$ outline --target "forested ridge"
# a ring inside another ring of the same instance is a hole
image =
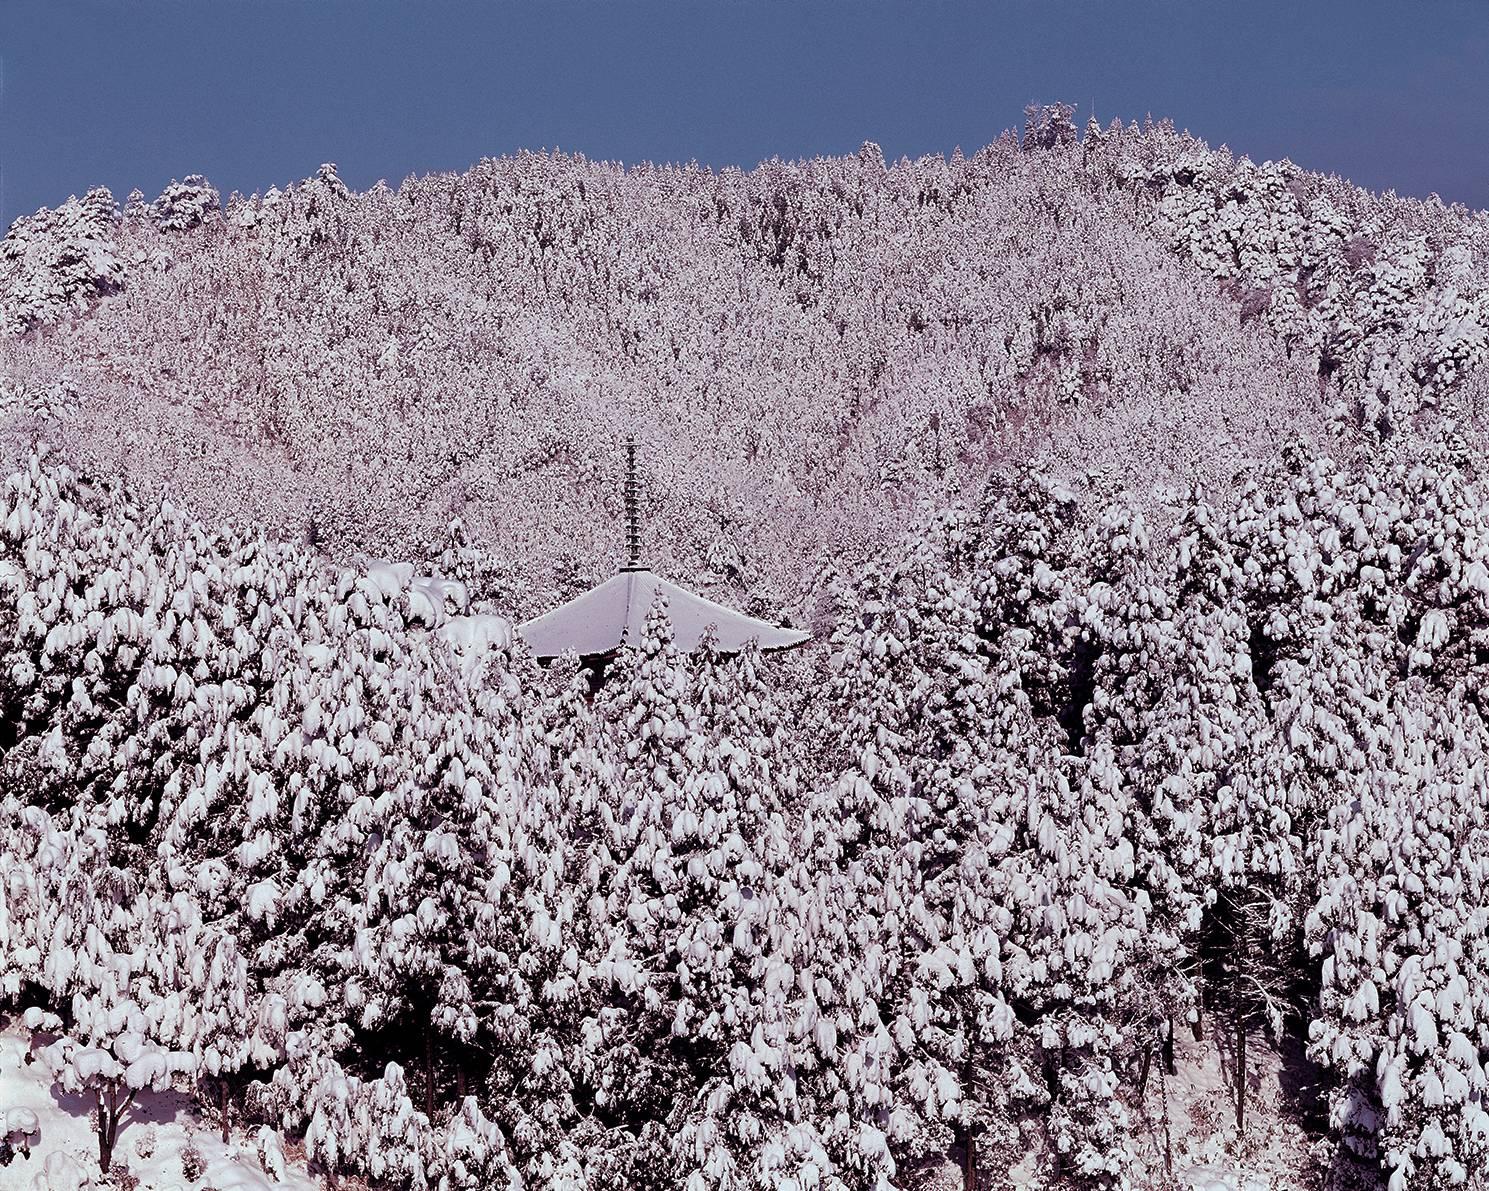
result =
[[[352,195],[329,165],[305,182],[224,203],[202,178],[123,205],[102,189],[14,224],[0,251],[0,311],[12,333],[0,349],[11,404],[52,412],[86,468],[174,498],[207,521],[247,518],[346,558],[357,548],[406,558],[438,551],[455,516],[501,560],[501,599],[528,612],[605,576],[618,556],[618,440],[634,432],[642,444],[653,563],[715,584],[747,609],[814,616],[822,592],[912,519],[917,504],[1013,461],[1040,455],[1072,483],[1096,466],[1143,488],[1227,485],[1288,433],[1327,440],[1331,424],[1370,439],[1408,432],[1440,405],[1461,417],[1481,405],[1487,218],[1459,207],[1376,195],[1281,162],[1255,165],[1158,124],[1075,133],[1066,108],[1036,110],[1023,140],[1009,134],[973,155],[886,163],[873,144],[855,156],[712,172],[696,167],[620,166],[532,152]]]
[[[1159,1187],[1183,1173],[1169,1119],[1176,1038],[1204,1037],[1227,1055],[1219,1147],[1305,1187],[1483,1188],[1489,1162],[1489,799],[1484,772],[1489,556],[1480,458],[1489,226],[1483,212],[1369,193],[1289,165],[1237,160],[1165,125],[1076,129],[1060,104],[975,155],[886,164],[878,153],[717,173],[530,154],[352,195],[329,168],[287,190],[226,201],[195,177],[123,210],[102,190],[16,223],[0,247],[4,445],[13,470],[0,495],[0,1007],[42,1033],[58,1085],[121,1103],[131,1089],[190,1084],[217,1114],[300,1138],[315,1169],[392,1187],[761,1188],[1004,1187],[1015,1168],[1046,1187]],[[678,653],[658,608],[596,695],[572,658],[546,670],[489,624],[542,609],[611,572],[620,552],[617,442],[642,438],[649,560],[718,598],[813,627],[817,640],[795,655]],[[1296,1064],[1286,1149],[1247,1121],[1262,1055]],[[407,558],[448,583],[416,584],[377,556]]]

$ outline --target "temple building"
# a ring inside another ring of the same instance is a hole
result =
[[[762,650],[781,650],[799,646],[811,638],[806,632],[760,620],[707,599],[660,576],[641,563],[638,488],[634,440],[627,439],[627,475],[624,489],[627,518],[627,560],[618,573],[594,588],[548,612],[518,626],[517,631],[540,661],[547,662],[572,649],[586,664],[602,667],[623,645],[639,641],[646,616],[659,593],[664,596],[679,650],[696,650],[709,626],[713,627],[717,648],[724,653],[737,652],[754,639]]]

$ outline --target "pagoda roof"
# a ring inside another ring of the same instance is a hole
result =
[[[645,618],[659,593],[666,598],[666,612],[672,624],[677,646],[684,651],[696,650],[709,626],[715,626],[717,648],[723,652],[738,652],[753,638],[763,650],[780,650],[806,643],[811,634],[759,620],[693,593],[645,568],[630,566],[589,591],[544,614],[519,625],[517,631],[539,659],[552,659],[571,648],[582,658],[603,657],[640,640]]]

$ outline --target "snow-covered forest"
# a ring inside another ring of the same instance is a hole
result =
[[[864,1191],[869,1189],[1186,1187],[1217,1162],[1286,1187],[1489,1187],[1489,489],[1480,474],[1489,296],[1489,215],[1216,151],[1167,124],[1077,128],[1058,104],[973,155],[887,163],[880,152],[718,173],[531,154],[352,194],[328,164],[306,182],[228,201],[195,176],[150,201],[98,191],[15,222],[0,255],[0,1012],[59,1091],[95,1103],[100,1166],[132,1162],[131,1096],[189,1091],[215,1129],[259,1137],[268,1171],[296,1152],[313,1178],[383,1187]],[[816,634],[789,655],[679,653],[659,606],[596,691],[572,657],[544,670],[505,628],[611,575],[622,553],[620,440],[640,439],[647,562],[714,598]]]

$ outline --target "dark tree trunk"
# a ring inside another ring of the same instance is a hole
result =
[[[426,1026],[425,1037],[425,1110],[427,1118],[432,1122],[434,1117],[434,1076],[433,1035],[432,1024]]]
[[[99,1161],[101,1173],[106,1176],[110,1170],[113,1146],[113,1139],[110,1126],[111,1114],[101,1090],[96,1093],[98,1116]]]
[[[1246,1049],[1246,1030],[1244,1016],[1238,1009],[1236,1016],[1236,1122],[1238,1132],[1244,1133],[1247,1086],[1246,1069],[1247,1060]]]
[[[1165,1170],[1168,1175],[1172,1177],[1173,1169],[1171,1133],[1169,1109],[1167,1094],[1167,1071],[1160,1065],[1159,1081],[1162,1104],[1162,1115],[1164,1134],[1164,1148]]]
[[[1162,1038],[1161,1051],[1161,1060],[1165,1073],[1169,1075],[1176,1075],[1175,1036],[1175,1024],[1171,1016],[1167,1022],[1167,1028]],[[1195,1028],[1198,1032],[1198,1023]]]
[[[1246,1019],[1244,1004],[1244,982],[1247,965],[1247,941],[1243,922],[1238,924],[1232,989],[1235,1048],[1236,1122],[1238,1132],[1244,1133],[1247,1084]]]
[[[221,1133],[221,1140],[226,1144],[229,1140],[229,1084],[227,1078],[219,1080],[219,1094]]]
[[[99,1158],[101,1173],[107,1177],[112,1165],[112,1156],[115,1148],[121,1120],[133,1100],[134,1093],[130,1092],[120,1103],[120,1088],[116,1085],[109,1085],[95,1092],[98,1115]]]

